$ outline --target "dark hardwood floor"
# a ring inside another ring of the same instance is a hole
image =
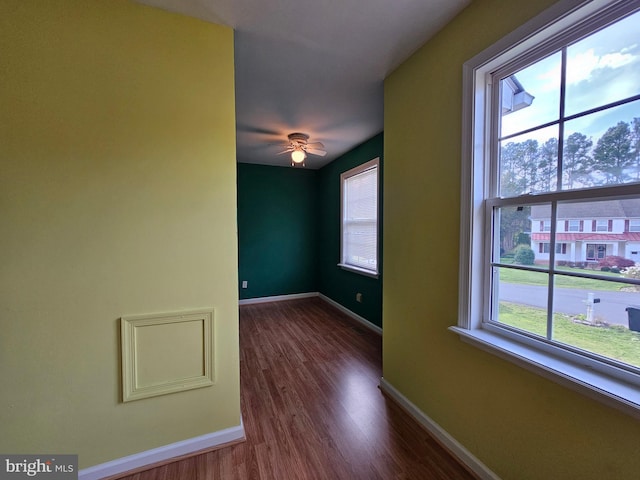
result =
[[[477,478],[464,468],[411,418],[380,392],[378,385],[382,373],[381,337],[352,322],[347,316],[317,298],[274,303],[240,306],[241,391],[243,420],[246,433],[245,442],[194,456],[121,478],[128,480],[216,479],[248,479],[281,480],[304,479],[351,480],[393,479],[444,480]]]

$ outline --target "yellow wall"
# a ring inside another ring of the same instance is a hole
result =
[[[79,453],[80,468],[240,424],[239,398],[234,103],[232,30],[122,0],[2,0],[0,8],[0,451],[7,453]],[[214,306],[217,385],[123,404],[120,400],[119,323],[120,316],[207,307]]]
[[[462,64],[550,5],[551,1],[474,0],[471,5],[388,78],[385,83],[385,116],[384,293],[383,297],[384,345],[384,377],[495,472],[505,479],[628,479],[640,476],[640,422],[626,415],[461,342],[447,327],[457,323],[459,223]]]

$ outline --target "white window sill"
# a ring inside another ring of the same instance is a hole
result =
[[[640,420],[640,391],[637,386],[596,371],[585,365],[562,358],[510,339],[506,337],[483,329],[469,330],[454,326],[448,328],[460,336],[461,340],[562,385],[572,389],[632,416]]]
[[[373,271],[360,268],[351,265],[339,263],[338,266],[343,269],[349,271],[356,273],[373,278],[379,278],[379,273]]]

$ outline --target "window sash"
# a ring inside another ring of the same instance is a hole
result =
[[[458,325],[450,328],[462,340],[509,361],[636,417],[640,418],[640,402],[637,397],[640,375],[625,370],[603,358],[565,346],[554,345],[544,339],[534,338],[521,331],[517,332],[488,322],[490,312],[487,292],[490,266],[484,261],[492,255],[491,237],[493,225],[485,220],[492,218],[486,213],[491,206],[524,203],[529,205],[551,201],[555,193],[538,194],[521,198],[501,199],[494,195],[497,172],[489,160],[489,154],[494,148],[494,126],[486,121],[490,118],[491,86],[487,87],[487,79],[504,67],[518,69],[557,48],[561,44],[588,34],[594,28],[600,27],[638,8],[639,1],[594,0],[560,0],[536,17],[463,64],[462,139],[460,252]],[[637,192],[637,186],[622,185],[615,193],[602,188],[595,197],[632,195]],[[590,199],[593,195],[586,189],[564,192],[564,200]],[[571,273],[577,277],[589,276],[593,279],[594,274],[580,270]],[[581,221],[579,231],[584,231]]]
[[[614,278],[585,270],[570,272],[557,269],[555,259],[557,246],[563,242],[556,242],[556,218],[557,204],[569,201],[591,200],[592,201],[638,197],[638,185],[625,185],[568,191],[550,192],[543,194],[504,198],[493,198],[485,200],[484,217],[490,228],[486,241],[488,261],[484,270],[484,284],[488,290],[483,301],[482,315],[479,326],[485,327],[489,325],[496,329],[506,329],[515,334],[530,335],[525,331],[507,326],[495,320],[495,313],[498,303],[496,284],[497,278],[493,277],[493,267],[510,268],[539,272],[548,275],[548,299],[553,297],[555,278],[556,274],[633,285],[640,285],[640,280],[628,278]],[[499,226],[496,217],[498,209],[502,207],[516,207],[523,205],[551,204],[551,229],[549,242],[549,265],[544,267],[536,265],[530,266],[511,265],[501,263],[499,251]],[[615,366],[615,370],[635,374],[634,381],[640,385],[640,368],[629,365],[557,342],[551,339],[553,320],[553,303],[549,302],[547,314],[547,341],[551,344],[595,360],[602,365]],[[598,261],[606,256],[606,244],[595,241],[588,244],[595,244],[593,257],[587,260]]]
[[[359,272],[378,275],[378,218],[379,158],[371,161],[341,174],[341,193],[342,211],[341,234],[341,259],[339,266]]]
[[[482,140],[490,146],[487,152],[490,172],[488,195],[495,197],[500,196],[500,142],[530,132],[538,131],[550,126],[558,126],[558,160],[554,191],[563,191],[562,174],[563,174],[562,161],[563,152],[562,145],[564,134],[564,125],[574,119],[588,116],[600,111],[608,110],[613,107],[640,100],[640,95],[635,95],[607,104],[568,115],[564,114],[566,75],[566,51],[568,47],[582,38],[619,21],[623,15],[638,12],[637,2],[617,2],[618,4],[601,13],[593,18],[556,35],[552,41],[547,41],[510,61],[502,64],[486,77],[490,102],[488,110],[490,113],[488,134],[490,138]],[[500,136],[500,120],[502,116],[502,102],[501,81],[554,53],[562,53],[562,69],[558,116],[552,120],[517,131],[504,136]]]
[[[565,34],[546,44],[547,51],[543,54],[541,49],[536,55],[529,55],[526,59],[520,58],[495,71],[487,77],[489,92],[489,130],[487,160],[490,173],[487,206],[484,212],[483,224],[491,225],[492,235],[485,254],[485,284],[488,289],[483,310],[482,323],[493,322],[498,302],[497,293],[497,278],[494,278],[495,267],[500,265],[499,257],[500,237],[496,230],[498,206],[505,205],[530,204],[532,199],[543,198],[552,205],[551,219],[539,221],[539,232],[549,232],[550,241],[548,245],[540,245],[541,252],[549,255],[549,269],[540,268],[539,271],[548,272],[547,311],[547,339],[551,341],[551,334],[553,327],[553,314],[555,257],[562,252],[557,250],[556,237],[557,225],[557,203],[577,197],[582,197],[590,200],[616,198],[630,187],[637,196],[637,185],[629,184],[622,184],[610,186],[600,186],[589,189],[563,189],[562,172],[564,124],[575,118],[608,108],[610,104],[565,117],[566,52],[569,45],[580,38],[574,32],[575,37],[571,38]],[[558,115],[556,119],[504,136],[500,135],[502,113],[502,85],[504,80],[526,67],[539,61],[554,52],[561,52],[561,71],[558,104]],[[526,132],[535,132],[551,125],[557,126],[558,149],[555,170],[555,186],[542,193],[507,196],[501,193],[501,142],[506,139],[518,136]],[[603,259],[607,254],[607,245],[597,244],[587,253],[587,260],[596,261]],[[607,232],[611,230],[611,222],[607,220],[593,220],[592,232]],[[591,34],[599,29],[590,24],[587,34]],[[624,99],[618,103],[623,103],[637,100],[637,96]],[[640,373],[640,369],[621,364],[625,367]],[[531,270],[539,270],[534,265]],[[600,25],[605,27],[606,21]],[[515,199],[515,203],[508,200]]]

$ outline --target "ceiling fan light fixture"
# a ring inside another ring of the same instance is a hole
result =
[[[292,162],[297,163],[301,163],[305,160],[306,156],[305,152],[301,149],[294,149],[296,150],[292,151],[291,156]]]

